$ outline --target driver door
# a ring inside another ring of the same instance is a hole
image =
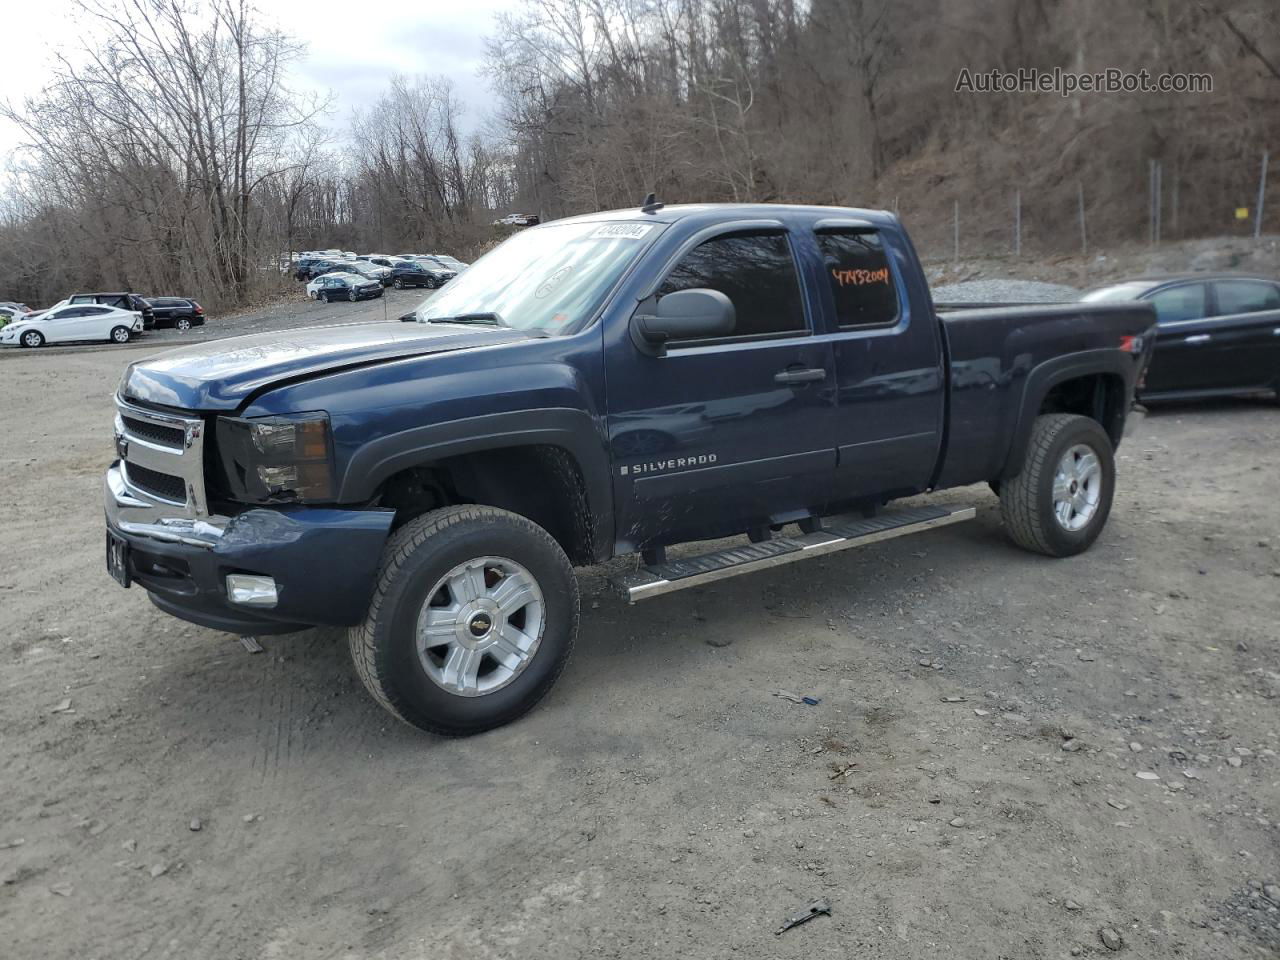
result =
[[[653,301],[680,289],[710,288],[726,294],[735,306],[736,324],[732,334],[712,340],[669,341],[663,356],[648,355],[626,338],[607,351],[608,435],[614,471],[617,540],[622,549],[739,532],[754,526],[804,517],[824,502],[836,460],[835,443],[822,427],[835,400],[831,345],[814,337],[787,230],[779,228],[715,235],[682,254],[653,297],[639,305],[638,312],[652,312]]]

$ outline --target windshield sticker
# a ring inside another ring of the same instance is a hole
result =
[[[848,285],[858,286],[876,283],[889,283],[889,272],[887,267],[875,270],[857,269],[834,269],[830,272],[841,287]]]
[[[590,235],[590,239],[630,239],[637,240],[643,238],[652,228],[652,224],[634,223],[615,223],[599,227]]]
[[[568,264],[563,266],[542,282],[535,290],[535,297],[541,299],[547,296],[573,271],[573,264]]]

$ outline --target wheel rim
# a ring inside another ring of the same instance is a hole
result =
[[[113,333],[113,339],[117,342],[127,342],[129,336],[128,331],[121,328],[117,328]]]
[[[1065,531],[1076,532],[1085,527],[1095,517],[1102,495],[1103,473],[1100,459],[1092,448],[1084,444],[1077,444],[1068,449],[1061,458],[1054,476],[1053,495],[1053,509],[1056,520]]]
[[[539,585],[529,570],[509,559],[497,557],[479,557],[457,565],[435,584],[421,609],[416,626],[416,645],[420,662],[430,679],[440,688],[454,695],[473,697],[493,693],[514,681],[533,659],[539,646],[545,625],[545,605]]]
[[[184,331],[190,329],[190,322],[186,318],[177,320],[177,327],[180,331]]]
[[[33,332],[31,332],[24,335],[23,339],[27,346],[33,347],[39,345],[41,341],[40,334]]]

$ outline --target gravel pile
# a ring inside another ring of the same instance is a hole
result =
[[[932,287],[932,295],[935,303],[945,304],[956,303],[1014,303],[1072,301],[1079,298],[1081,292],[1072,286],[1052,283],[1011,279],[981,279]]]

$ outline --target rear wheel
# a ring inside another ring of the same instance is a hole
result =
[[[122,344],[128,342],[130,338],[130,329],[122,325],[112,328],[110,335],[110,339],[114,342]]]
[[[377,587],[364,624],[349,631],[350,649],[357,672],[373,696],[394,715],[419,729],[450,736],[470,735],[507,723],[531,709],[548,691],[566,665],[578,630],[579,590],[570,563],[557,542],[545,530],[524,517],[497,508],[469,505],[432,511],[406,524],[389,541],[381,564]]]
[[[28,330],[21,335],[20,340],[23,346],[33,348],[39,347],[44,344],[45,339],[39,331],[33,330]]]
[[[1097,539],[1109,516],[1115,485],[1115,461],[1110,438],[1100,424],[1090,418],[1069,414],[1052,414],[1036,417],[1021,472],[1000,485],[1001,511],[1005,529],[1013,541],[1025,549],[1061,558],[1083,552]]]
[[[185,332],[191,328],[191,322],[189,318],[184,317],[180,317],[175,320],[174,326],[177,330]]]

